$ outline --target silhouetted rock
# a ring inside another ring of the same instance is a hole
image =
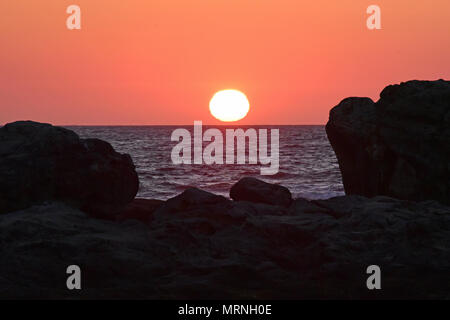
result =
[[[187,189],[179,195],[168,200],[160,207],[158,211],[170,214],[170,213],[190,210],[199,206],[208,206],[215,205],[219,203],[224,203],[229,201],[225,197],[216,195],[196,188]]]
[[[30,121],[21,121],[8,124],[0,129],[0,213],[26,208],[31,205],[51,200],[58,200],[82,209],[100,217],[111,217],[134,198],[137,192],[139,181],[130,155],[116,153],[109,143],[96,139],[81,139],[73,132],[63,128]]]
[[[149,223],[153,218],[153,212],[165,202],[161,200],[149,199],[134,199],[133,201],[126,205],[124,209],[120,211],[120,212],[117,216],[116,221],[123,221],[132,219],[141,221],[145,223]]]
[[[356,194],[368,196],[385,195],[402,199],[417,200],[435,199],[448,204],[450,200],[450,82],[442,80],[436,81],[412,81],[386,87],[381,93],[379,101],[375,103],[370,98],[347,98],[331,110],[329,122],[326,127],[328,137],[336,154],[342,174],[346,194]]]
[[[290,214],[309,213],[327,213],[331,211],[326,208],[321,207],[306,199],[302,198],[299,198],[294,200],[289,208],[289,210]]]
[[[220,203],[229,201],[225,197],[216,195],[212,193],[196,188],[188,188],[179,195],[171,199],[167,200],[167,204],[174,208],[177,208],[177,210],[181,210],[184,208],[188,208],[192,206],[199,205],[208,205]]]
[[[225,225],[235,223],[235,221],[243,221],[245,218],[241,212],[232,212],[233,202],[222,196],[217,195],[195,188],[189,188],[179,195],[168,200],[157,209],[153,214],[154,218],[152,225],[165,224],[169,221],[178,220],[183,222],[179,224],[170,224],[170,232],[178,234],[184,239],[185,244],[190,243],[192,239],[183,236],[187,230],[204,234],[212,234],[219,230]]]
[[[248,201],[258,203],[262,203],[287,207],[292,203],[292,197],[290,191],[286,188],[282,186],[274,184],[270,184],[255,178],[249,177],[240,179],[237,183],[233,185],[230,191],[230,197],[236,201]]]
[[[194,299],[230,299],[365,298],[449,298],[450,268],[450,208],[435,201],[413,202],[384,197],[347,196],[311,202],[304,199],[295,202],[288,208],[258,203],[231,201],[197,189],[190,189],[181,195],[164,202],[153,214],[154,218],[148,226],[133,220],[118,222],[95,219],[62,203],[50,203],[20,211],[0,215],[0,298],[69,298],[78,299],[101,298]],[[72,264],[80,265],[82,272],[82,291],[67,290],[64,285],[67,278],[66,267]],[[383,290],[367,290],[367,267],[374,264],[381,266]]]

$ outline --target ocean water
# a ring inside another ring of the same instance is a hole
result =
[[[341,176],[335,155],[327,138],[324,126],[254,126],[255,129],[265,128],[269,129],[278,128],[280,136],[279,155],[280,166],[277,174],[269,176],[260,175],[261,164],[243,165],[233,164],[215,165],[189,165],[185,164],[176,165],[171,162],[171,149],[178,143],[171,140],[172,131],[178,128],[185,128],[193,133],[193,126],[77,126],[69,128],[84,138],[97,138],[110,142],[118,152],[130,154],[135,164],[140,180],[140,186],[138,197],[164,200],[173,197],[189,187],[195,187],[228,197],[231,186],[241,178],[247,176],[252,176],[271,183],[277,183],[289,188],[294,198],[301,197],[312,199],[322,199],[344,194]],[[238,128],[231,126],[218,126],[223,133],[226,128]],[[203,131],[207,130],[209,126],[203,126]]]

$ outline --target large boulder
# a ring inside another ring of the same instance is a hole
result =
[[[22,121],[8,124],[0,129],[0,214],[28,207],[35,204],[51,200],[61,201],[100,217],[113,217],[120,208],[133,200],[138,190],[139,181],[130,155],[116,153],[109,143],[96,139],[80,139],[74,132],[67,129],[46,124],[28,121]]]
[[[230,197],[236,201],[246,201],[258,203],[262,203],[287,207],[292,203],[292,197],[290,191],[286,188],[279,185],[267,183],[258,179],[250,177],[245,177],[240,180],[234,185],[232,187],[230,191]]]
[[[450,203],[450,82],[442,80],[436,81],[412,81],[386,87],[381,93],[379,101],[375,102],[368,98],[347,98],[331,110],[329,121],[326,126],[327,134],[339,162],[346,193],[368,196],[383,195],[417,201],[431,199],[438,200],[444,203]]]

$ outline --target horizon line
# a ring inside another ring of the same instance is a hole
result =
[[[144,126],[162,126],[160,127],[169,126],[192,126],[195,124],[86,124],[88,125],[80,124],[56,124],[53,126],[71,127],[75,127],[79,126],[86,127],[107,127],[109,126],[114,127],[130,127],[135,126],[133,127]],[[207,124],[203,123],[202,126],[246,126],[302,126],[323,126],[327,123],[321,124],[231,124],[233,123],[225,124]]]
[[[0,128],[7,124],[12,123],[19,121],[30,121],[42,123],[46,123],[50,124],[54,126],[65,127],[137,127],[154,126],[158,126],[162,127],[167,126],[179,126],[186,127],[193,126],[193,123],[189,124],[54,124],[50,122],[46,122],[30,120],[18,120],[4,123],[0,123]],[[325,126],[327,123],[311,124],[236,124],[232,123],[214,124],[202,123],[202,126],[240,126],[244,127],[253,126]]]

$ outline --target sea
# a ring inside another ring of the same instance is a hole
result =
[[[344,194],[341,176],[336,157],[327,137],[324,126],[308,126],[304,125],[282,126],[245,126],[239,127],[245,130],[249,128],[260,129],[267,129],[269,138],[271,129],[279,129],[279,172],[273,175],[261,175],[261,164],[215,164],[211,165],[201,164],[173,164],[171,158],[172,148],[179,143],[171,140],[172,133],[175,129],[184,128],[190,131],[193,138],[193,125],[189,126],[72,126],[68,128],[79,134],[83,138],[97,138],[110,142],[117,152],[131,154],[140,180],[140,187],[137,197],[144,198],[165,200],[175,196],[187,188],[194,187],[228,197],[230,188],[241,178],[251,176],[267,182],[283,185],[290,190],[294,198],[319,199],[324,199]],[[224,131],[228,128],[237,129],[233,126],[216,126],[224,135],[224,145],[226,140]],[[203,132],[211,127],[203,126]],[[270,154],[270,140],[268,153]],[[204,142],[205,146],[211,142]]]

